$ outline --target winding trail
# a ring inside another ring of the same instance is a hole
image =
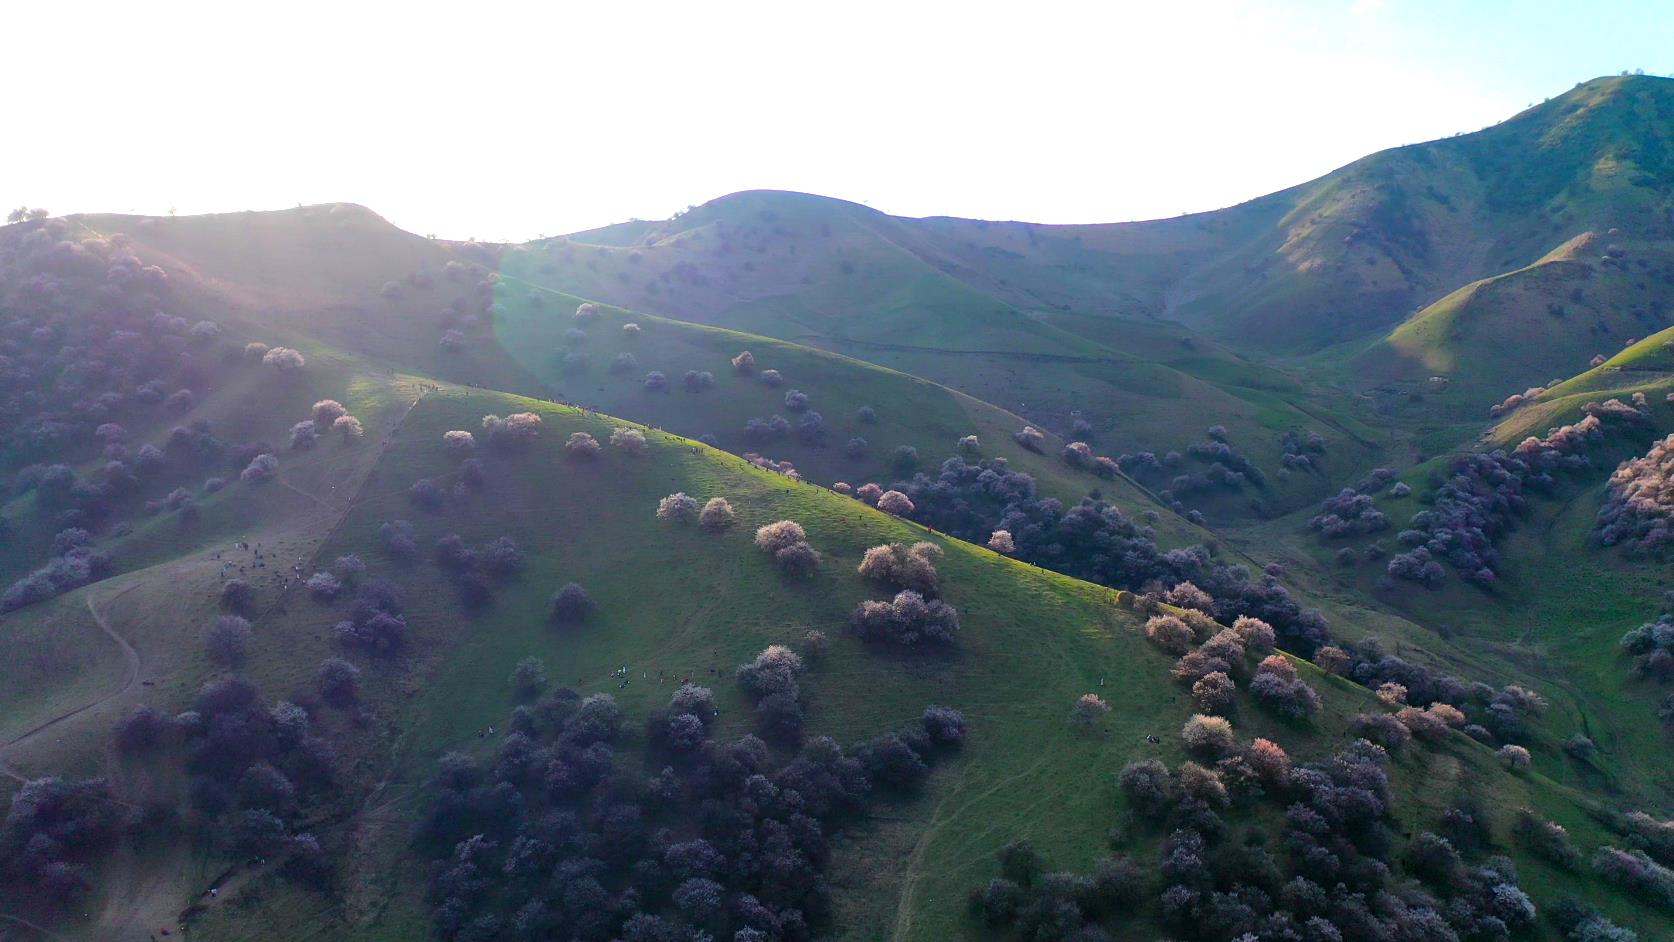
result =
[[[139,654],[128,641],[112,628],[94,601],[93,595],[90,590],[85,597],[87,609],[97,625],[122,650],[126,665],[125,677],[120,685],[76,707],[50,718],[0,745],[0,774],[20,782],[28,780],[6,764],[6,754],[18,747],[26,744],[41,734],[63,722],[130,692],[139,681],[141,662]],[[109,601],[114,601],[139,587],[135,585],[124,589],[112,596]]]

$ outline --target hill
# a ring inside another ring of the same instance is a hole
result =
[[[1023,835],[1055,866],[1083,869],[1106,851],[1101,829],[1112,824],[1113,776],[1130,759],[1153,756],[1173,764],[1186,757],[1174,731],[1194,710],[1168,673],[1168,657],[1144,641],[1137,618],[1106,591],[939,537],[942,596],[961,612],[956,644],[923,651],[865,644],[845,631],[849,608],[878,592],[852,570],[866,546],[925,539],[925,531],[822,489],[791,481],[678,437],[648,430],[645,455],[609,448],[592,460],[567,457],[561,443],[579,431],[605,441],[620,422],[544,403],[450,386],[423,397],[380,449],[377,465],[345,503],[321,493],[331,522],[300,526],[296,550],[315,563],[355,553],[401,597],[409,642],[393,657],[340,648],[327,626],[348,614],[346,602],[311,601],[302,586],[263,592],[246,674],[273,698],[307,687],[319,659],[344,652],[362,668],[358,711],[313,705],[314,726],[342,750],[342,792],[321,799],[310,825],[335,860],[332,894],[264,877],[273,864],[241,865],[215,839],[204,844],[189,809],[179,835],[114,858],[100,871],[102,927],[132,925],[134,897],[150,917],[189,902],[211,884],[222,891],[186,915],[193,936],[409,938],[424,931],[424,868],[411,852],[412,831],[436,797],[430,771],[440,753],[457,748],[492,761],[500,736],[483,737],[516,703],[505,679],[523,657],[541,656],[555,684],[614,695],[627,717],[619,764],[651,774],[664,762],[638,729],[684,677],[715,689],[718,739],[754,729],[749,702],[729,674],[769,643],[805,647],[803,632],[820,627],[832,642],[803,678],[809,731],[853,742],[901,725],[932,701],[962,710],[970,727],[966,747],[932,771],[921,796],[907,795],[847,826],[833,858],[834,920],[845,937],[945,938],[971,931],[962,894],[988,879],[999,845]],[[214,615],[221,543],[60,600],[68,611],[82,606],[137,650],[148,687],[126,686],[109,702],[54,726],[55,751],[38,739],[6,753],[8,767],[97,767],[98,744],[113,717],[143,702],[169,712],[191,706],[198,683],[216,676],[191,637]],[[1540,778],[1507,778],[1488,750],[1455,734],[1440,748],[1410,746],[1393,765],[1398,819],[1422,829],[1463,791],[1494,794],[1502,808],[1525,803],[1562,822],[1584,843],[1608,840],[1569,794]],[[485,451],[482,489],[448,500],[436,515],[412,507],[404,484],[455,473],[441,435],[481,416],[529,410],[543,418],[536,442],[508,453]],[[457,583],[426,559],[392,559],[377,530],[391,518],[411,518],[418,546],[456,532],[471,546],[510,536],[526,556],[517,574],[492,583],[490,604],[462,609]],[[1299,760],[1338,748],[1351,713],[1374,702],[1367,691],[1303,668],[1328,703],[1314,724],[1289,725],[1249,701],[1235,715],[1239,735],[1273,737]],[[754,526],[782,517],[800,521],[824,559],[812,580],[787,579],[749,542]],[[121,785],[184,807],[186,781],[170,768],[185,757],[167,747],[139,758],[114,758]],[[720,535],[655,519],[656,500],[674,490],[731,500],[738,523]],[[1518,854],[1524,888],[1544,901],[1575,879],[1518,850],[1500,816],[1494,842]],[[565,580],[586,586],[598,612],[581,625],[552,627],[544,613],[548,594]],[[1099,691],[1114,709],[1090,730],[1065,722],[1076,696]],[[1116,849],[1146,861],[1163,834],[1135,821]],[[1227,814],[1259,831],[1268,817],[1260,804]],[[1142,902],[1120,921],[1135,928],[1156,917]],[[1593,891],[1621,919],[1651,917]],[[181,601],[167,608],[146,601],[156,591]],[[265,547],[277,538],[270,529],[252,536]]]

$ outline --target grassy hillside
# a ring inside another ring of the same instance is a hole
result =
[[[606,438],[617,423],[603,416],[475,390],[447,389],[423,398],[384,449],[376,471],[325,532],[313,527],[280,550],[322,560],[353,551],[401,588],[413,637],[407,653],[390,661],[361,657],[368,720],[346,725],[327,709],[319,717],[352,764],[345,806],[361,810],[324,829],[334,847],[359,848],[345,859],[340,896],[328,899],[234,868],[220,897],[191,918],[192,934],[208,938],[410,938],[423,932],[422,865],[408,849],[409,824],[425,807],[430,764],[445,749],[491,750],[479,732],[502,721],[512,703],[505,679],[518,659],[540,655],[557,683],[615,694],[627,711],[630,748],[643,748],[637,723],[685,676],[715,686],[725,735],[748,731],[753,724],[729,671],[769,643],[797,642],[808,627],[825,629],[835,644],[809,673],[810,730],[851,741],[897,725],[932,701],[961,708],[972,725],[968,748],[933,775],[924,796],[879,808],[839,846],[837,924],[843,938],[949,938],[972,934],[962,894],[992,873],[991,856],[1005,840],[1026,834],[1056,866],[1084,867],[1105,850],[1104,830],[1118,822],[1112,775],[1134,757],[1182,758],[1175,731],[1193,708],[1167,673],[1168,658],[1141,639],[1136,617],[1115,604],[1112,593],[942,539],[944,595],[962,614],[959,644],[947,653],[869,649],[843,630],[849,607],[875,593],[852,570],[863,548],[883,541],[923,539],[923,530],[811,485],[795,483],[675,436],[650,432],[650,454],[634,457],[609,448],[593,463],[565,458],[559,443],[575,430]],[[191,638],[211,612],[216,581],[212,550],[86,590],[115,631],[135,644],[152,684],[125,692],[124,699],[179,710],[208,672]],[[1466,783],[1478,789],[1490,778],[1503,805],[1532,804],[1589,843],[1605,839],[1571,797],[1545,780],[1505,778],[1487,749],[1457,737],[1441,750],[1415,749],[1396,764],[1401,819],[1425,828]],[[474,544],[508,534],[529,554],[521,575],[497,587],[492,607],[470,615],[427,558],[411,564],[389,560],[376,541],[379,523],[398,516],[414,520],[421,546],[455,531]],[[544,417],[540,441],[526,453],[488,456],[486,487],[434,516],[417,511],[403,498],[404,483],[451,472],[440,434],[492,413],[527,409]],[[335,651],[328,627],[342,612],[294,589],[273,599],[260,620],[249,674],[274,695],[306,684],[316,662]],[[1235,717],[1240,736],[1269,736],[1303,758],[1341,745],[1347,715],[1372,703],[1370,692],[1309,672],[1329,704],[1317,725],[1291,727],[1247,701]],[[754,525],[781,518],[798,519],[826,560],[811,582],[788,581],[749,542]],[[722,535],[656,521],[656,499],[674,490],[729,497],[741,518]],[[175,849],[149,859],[174,861],[173,877],[142,898],[149,914],[182,904],[222,871],[216,857]],[[598,616],[578,628],[553,628],[543,615],[551,588],[571,579],[585,585],[599,605]],[[11,762],[86,762],[108,717],[59,726],[58,737],[81,743],[83,758],[29,750]],[[1066,721],[1070,703],[1088,690],[1100,692],[1115,709],[1096,732],[1076,731]],[[1520,856],[1525,888],[1545,899],[1574,880]],[[111,887],[128,887],[146,863],[125,858],[112,862]],[[126,768],[135,786],[171,793],[159,770]],[[1147,860],[1157,836],[1141,828],[1120,848]],[[185,602],[165,609],[146,600],[159,590]],[[1632,920],[1647,915],[1612,902],[1611,910]],[[101,908],[121,925],[129,910]],[[627,666],[626,686],[612,673]]]

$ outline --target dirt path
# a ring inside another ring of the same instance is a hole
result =
[[[122,650],[126,664],[126,676],[119,686],[85,703],[49,719],[0,745],[0,774],[21,782],[28,780],[6,764],[6,755],[18,747],[25,745],[43,733],[63,722],[130,692],[139,681],[141,657],[128,641],[113,629],[95,603],[91,590],[85,597],[87,608],[98,627]],[[131,586],[110,597],[112,602],[133,590],[136,586]]]

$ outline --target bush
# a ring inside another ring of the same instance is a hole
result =
[[[741,376],[753,375],[756,371],[756,359],[751,351],[745,350],[732,358],[731,362],[734,372]]]
[[[1189,651],[1194,638],[1194,631],[1178,616],[1165,614],[1151,617],[1145,625],[1145,636],[1167,653],[1174,655],[1182,655]]]
[[[857,570],[862,577],[881,583],[893,590],[910,589],[926,596],[935,596],[939,587],[939,577],[934,565],[943,555],[940,547],[927,541],[909,546],[903,543],[895,543],[873,547],[867,550]]]
[[[791,520],[783,520],[760,527],[756,532],[755,541],[758,548],[770,554],[776,554],[781,550],[795,544],[807,542],[806,533],[800,525]]]
[[[1192,686],[1192,695],[1198,709],[1207,714],[1224,714],[1231,711],[1235,702],[1236,686],[1228,675],[1219,671],[1213,671],[1200,677]]]
[[[683,376],[683,385],[686,390],[693,393],[706,391],[713,388],[715,381],[713,373],[709,371],[688,370]]]
[[[659,520],[689,523],[698,519],[700,511],[696,499],[678,491],[660,500],[656,514]]]
[[[225,615],[217,618],[210,628],[205,639],[206,653],[212,663],[229,670],[237,670],[244,665],[253,636],[250,623],[239,615]]]
[[[1014,434],[1015,441],[1025,449],[1039,453],[1043,451],[1045,440],[1045,434],[1038,429],[1030,425],[1025,425],[1021,430]]]
[[[1514,837],[1534,854],[1567,871],[1574,871],[1579,867],[1582,856],[1565,829],[1560,824],[1542,819],[1527,809],[1520,809],[1514,822],[1512,830]]]
[[[565,445],[566,454],[570,457],[584,460],[591,459],[597,456],[601,450],[601,446],[591,434],[579,431],[571,433]]]
[[[1236,739],[1231,723],[1222,717],[1196,714],[1182,727],[1181,735],[1186,748],[1196,753],[1217,757],[1232,753],[1236,748]]]
[[[764,385],[771,387],[777,387],[783,384],[784,380],[779,371],[774,369],[768,369],[761,371],[759,377],[759,381]]]
[[[248,613],[253,609],[255,600],[255,590],[249,583],[241,579],[233,578],[223,584],[220,596],[220,604],[223,609],[235,613]]]
[[[1498,755],[1507,768],[1515,772],[1526,771],[1532,763],[1532,757],[1528,750],[1524,747],[1512,744],[1508,744],[1498,749]]]
[[[306,580],[306,587],[312,596],[318,601],[329,601],[334,599],[342,592],[342,586],[340,580],[329,572],[316,572]]]
[[[808,543],[803,542],[789,545],[779,550],[774,554],[776,563],[785,574],[798,578],[808,578],[816,572],[822,560],[821,554]]]
[[[1167,813],[1172,807],[1177,797],[1176,785],[1168,768],[1162,762],[1152,759],[1129,762],[1121,772],[1118,779],[1120,788],[1130,807],[1142,816],[1155,818]]]
[[[1070,718],[1073,725],[1085,729],[1095,726],[1109,715],[1111,709],[1108,703],[1094,693],[1086,693],[1077,699],[1071,710]]]
[[[922,644],[951,644],[958,629],[958,616],[954,608],[939,600],[926,600],[921,594],[905,589],[889,601],[864,601],[851,613],[851,627],[864,642],[890,642],[911,646]]]
[[[536,657],[527,657],[518,662],[509,678],[515,696],[521,700],[534,699],[546,686],[548,681],[543,661]]]
[[[573,581],[561,587],[550,599],[550,609],[553,620],[561,624],[573,624],[582,622],[588,619],[596,609],[596,605],[585,590]]]
[[[262,354],[261,361],[264,365],[272,366],[281,373],[299,370],[305,366],[305,359],[301,353],[293,349],[281,346],[268,349]]]
[[[359,692],[358,684],[361,672],[354,664],[340,657],[329,657],[322,662],[316,674],[316,682],[321,696],[327,703],[340,708],[344,708],[354,704],[358,700]]]
[[[522,448],[531,445],[539,436],[543,423],[538,414],[525,412],[507,415],[503,418],[496,415],[485,415],[482,419],[482,424],[490,444],[503,449]]]
[[[715,497],[706,502],[698,518],[699,525],[705,529],[713,532],[722,530],[731,526],[735,520],[735,515],[729,502],[724,497]]]
[[[895,490],[884,491],[879,497],[876,506],[884,512],[899,516],[906,516],[911,514],[915,508],[911,500],[902,492]]]
[[[643,381],[643,388],[649,392],[666,392],[670,388],[666,375],[660,371],[652,371],[647,373]]]
[[[921,722],[927,735],[933,743],[942,746],[957,748],[963,745],[967,735],[966,721],[961,712],[952,708],[933,705],[926,707],[921,717]]]
[[[1011,533],[1006,530],[995,530],[991,534],[987,544],[988,548],[996,552],[1004,554],[1010,554],[1016,552],[1016,546]]]
[[[1281,655],[1274,654],[1267,657],[1260,663],[1249,685],[1249,692],[1256,700],[1289,719],[1302,720],[1310,718],[1319,712],[1321,700],[1317,692],[1297,675],[1295,667]]]
[[[637,429],[622,427],[618,427],[613,430],[610,440],[611,445],[630,455],[638,456],[646,454],[648,448],[647,441],[643,432]]]
[[[458,430],[452,430],[444,433],[443,438],[444,449],[450,454],[460,457],[468,457],[474,452],[476,443],[474,435],[470,431]]]

